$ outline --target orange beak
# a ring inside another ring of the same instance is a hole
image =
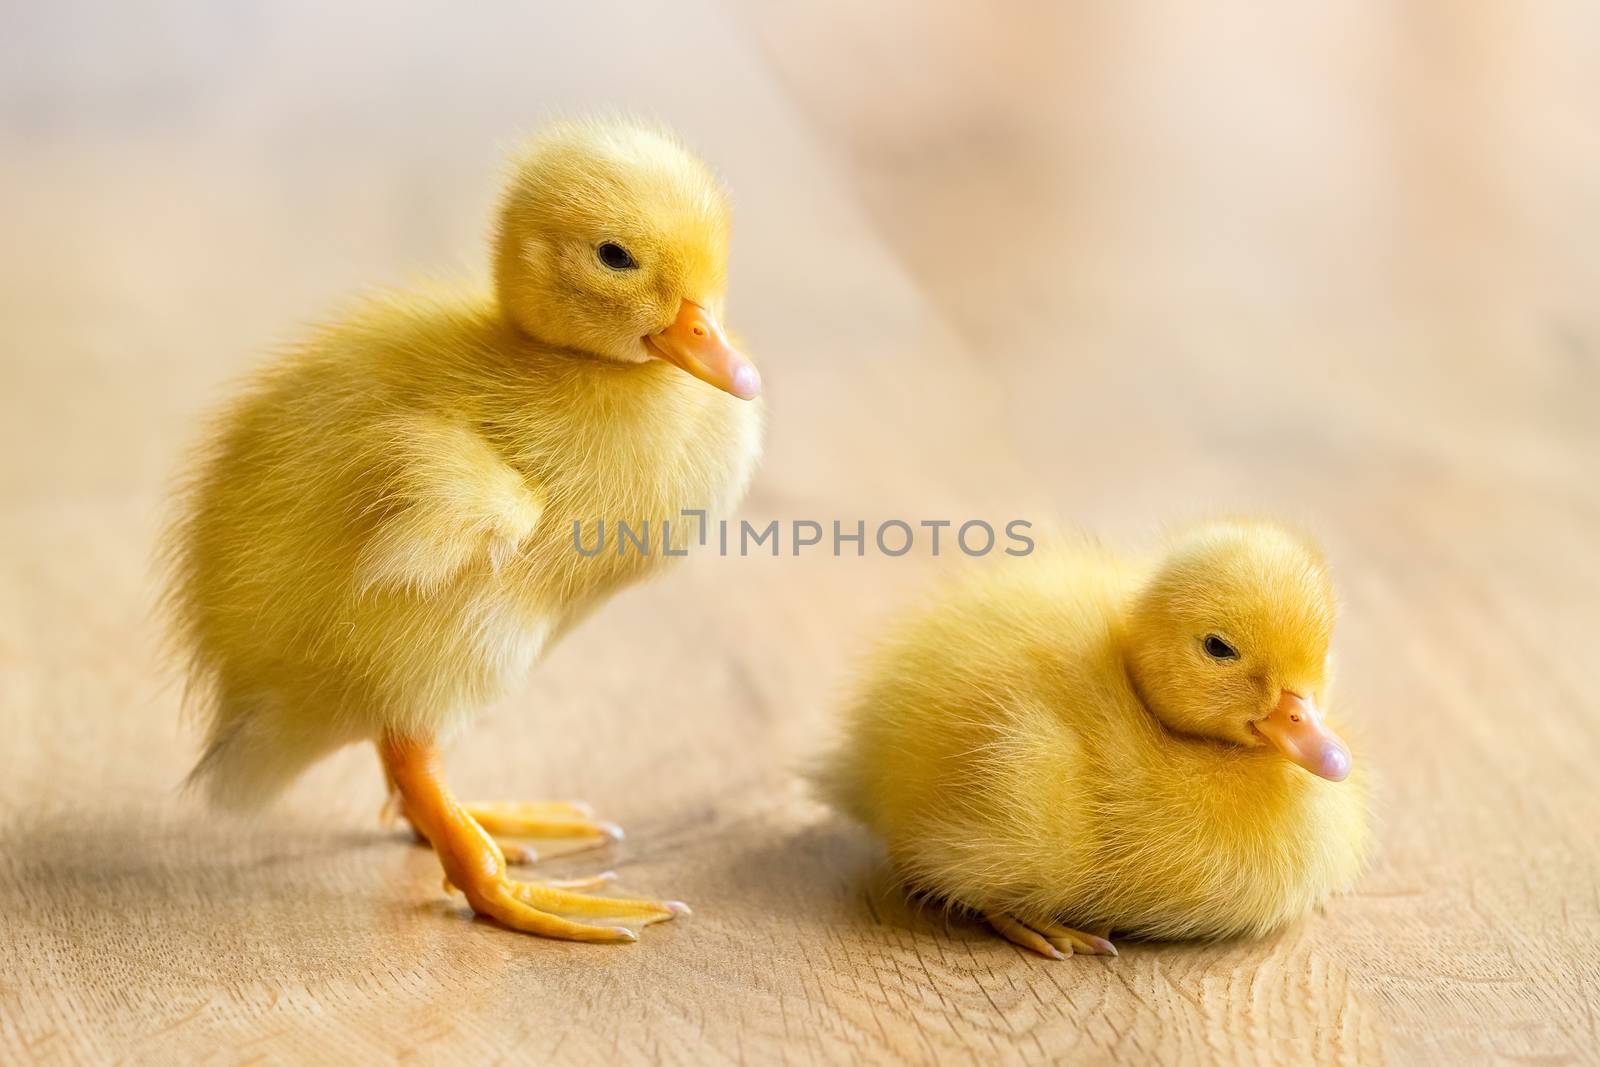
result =
[[[661,332],[646,336],[643,342],[651,354],[675,365],[697,378],[744,400],[751,400],[760,394],[761,385],[759,373],[728,341],[714,315],[707,309],[689,300],[684,300],[673,323]]]
[[[1255,729],[1287,758],[1314,774],[1334,782],[1343,781],[1350,773],[1351,755],[1345,743],[1324,724],[1321,714],[1312,700],[1285,690],[1275,710],[1265,718],[1254,723]]]

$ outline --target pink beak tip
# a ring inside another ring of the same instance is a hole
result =
[[[761,391],[761,382],[759,374],[751,364],[745,363],[736,370],[732,378],[733,393],[743,400],[752,400],[759,396]]]
[[[1351,768],[1351,758],[1349,752],[1341,745],[1330,742],[1324,745],[1319,755],[1316,772],[1323,778],[1336,782],[1342,781],[1349,775]]]

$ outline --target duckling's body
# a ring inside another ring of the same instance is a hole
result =
[[[869,665],[867,684],[847,712],[846,739],[825,777],[835,801],[886,840],[892,862],[912,888],[996,917],[1038,932],[1060,923],[1101,934],[1075,946],[1091,953],[1109,930],[1150,937],[1211,937],[1263,933],[1292,919],[1356,876],[1367,848],[1365,801],[1360,782],[1330,782],[1287,760],[1274,747],[1176,731],[1153,712],[1140,684],[1133,629],[1160,561],[1136,561],[1090,544],[1072,544],[972,577],[939,595],[886,642]],[[1270,712],[1277,692],[1261,697],[1260,715]]]
[[[525,677],[544,647],[614,591],[673,561],[658,541],[664,518],[679,552],[699,530],[685,508],[723,516],[742,498],[760,450],[760,407],[709,388],[662,361],[626,365],[551,349],[508,327],[489,294],[442,290],[376,299],[267,372],[225,415],[197,484],[189,522],[183,607],[197,663],[216,680],[216,721],[206,783],[223,799],[249,803],[331,748],[397,728],[448,732]],[[442,494],[441,514],[415,526],[403,515],[413,497]],[[617,540],[617,522],[652,535],[648,553]]]
[[[263,372],[214,424],[170,540],[175,614],[210,721],[207,749],[192,776],[218,801],[241,807],[263,802],[328,750],[362,739],[377,743],[401,809],[438,852],[448,877],[480,912],[528,932],[585,940],[633,939],[633,927],[679,914],[678,904],[595,898],[505,877],[506,852],[490,835],[614,839],[616,829],[575,804],[460,805],[441,782],[434,742],[520,682],[550,643],[617,589],[666,565],[741,500],[760,453],[759,376],[720,331],[728,229],[724,195],[709,171],[666,134],[631,122],[559,123],[534,141],[515,172],[500,214],[494,290],[431,288],[371,299]],[[649,623],[627,636],[648,640]]]

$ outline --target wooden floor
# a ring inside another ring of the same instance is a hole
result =
[[[0,1063],[485,1063],[1600,1062],[1600,120],[1600,19],[1592,5],[1414,4],[1017,5],[1009,14],[957,3],[549,6],[193,3],[10,5],[0,17],[0,1028]],[[631,831],[618,853],[560,867],[617,866],[628,889],[687,898],[697,913],[619,949],[538,941],[469,919],[427,853],[377,823],[381,781],[370,751],[338,754],[259,821],[214,818],[175,791],[196,749],[160,660],[149,559],[164,489],[199,418],[250,363],[358,287],[480,265],[500,146],[543,113],[607,103],[670,120],[727,173],[739,210],[731,320],[762,360],[773,414],[769,454],[745,510],[758,519],[1029,518],[1146,539],[1165,522],[1215,510],[1265,510],[1307,521],[1324,536],[1341,584],[1340,697],[1363,726],[1357,754],[1380,774],[1380,852],[1361,884],[1303,924],[1261,944],[1127,944],[1121,957],[1050,963],[904,904],[886,880],[874,845],[810,800],[796,772],[820,745],[853,654],[918,583],[956,564],[950,557],[702,559],[613,601],[454,748],[449,770],[462,792],[485,797],[587,797]]]

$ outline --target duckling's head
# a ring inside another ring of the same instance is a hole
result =
[[[760,391],[759,373],[728,341],[719,324],[725,295],[730,216],[725,192],[711,170],[663,130],[627,120],[588,120],[556,123],[534,138],[520,157],[500,208],[495,256],[497,298],[509,322],[526,335],[548,345],[631,364],[663,358],[708,383],[748,400]]]
[[[1335,613],[1332,583],[1321,554],[1306,541],[1276,524],[1254,521],[1206,523],[1179,538],[1132,606],[1128,621],[1128,664],[1132,679],[1146,705],[1170,730],[1248,746],[1269,745],[1312,773],[1337,782],[1351,769],[1349,749],[1324,723],[1319,709],[1327,683],[1327,659]]]

